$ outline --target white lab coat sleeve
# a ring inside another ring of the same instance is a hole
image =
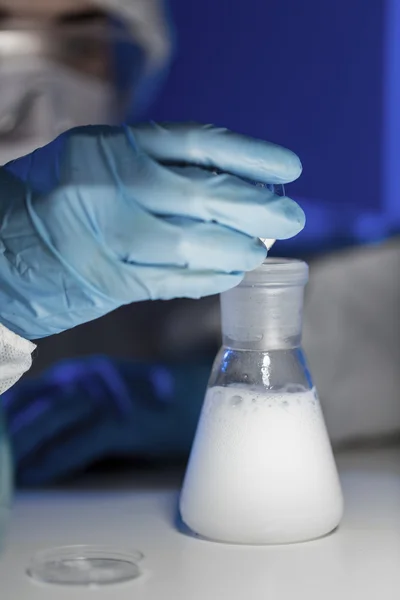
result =
[[[32,364],[32,354],[36,347],[33,343],[22,338],[12,332],[0,324],[0,395],[16,383],[27,370],[29,370]]]

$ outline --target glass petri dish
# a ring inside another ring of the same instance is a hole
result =
[[[49,584],[71,586],[101,586],[132,581],[141,576],[142,572],[139,565],[143,558],[142,553],[138,551],[126,552],[111,547],[103,546],[77,545],[54,548],[38,552],[32,559],[26,573],[29,577],[37,582]]]
[[[273,192],[276,195],[281,197],[285,196],[285,189],[283,184],[276,185],[270,184],[256,183],[255,185],[258,187],[266,188]],[[264,238],[260,238],[262,243],[264,244],[268,251],[269,251],[271,247],[272,247],[276,240],[272,239]]]

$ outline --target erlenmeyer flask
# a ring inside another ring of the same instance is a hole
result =
[[[343,510],[342,492],[331,447],[317,395],[300,346],[301,338],[303,294],[308,277],[308,266],[300,260],[267,259],[261,267],[248,274],[240,285],[221,295],[223,345],[215,361],[187,471],[180,502],[181,515],[186,525],[194,532],[206,538],[229,543],[268,544],[300,542],[320,537],[334,530],[340,522]]]

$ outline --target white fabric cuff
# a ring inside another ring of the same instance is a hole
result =
[[[0,395],[17,382],[26,371],[29,370],[32,364],[32,353],[36,347],[32,342],[26,340],[12,332],[0,324]]]

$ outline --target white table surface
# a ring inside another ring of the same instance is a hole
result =
[[[400,596],[400,449],[343,454],[338,460],[345,495],[346,511],[342,527],[332,535],[314,542],[290,546],[253,548],[221,545],[197,540],[178,532],[174,519],[179,481],[176,476],[125,475],[123,483],[109,480],[51,491],[22,493],[17,496],[7,548],[0,562],[0,600],[82,600],[95,597],[106,600],[299,600],[398,600]],[[40,585],[31,581],[24,573],[31,556],[38,550],[56,545],[83,544],[112,544],[119,548],[137,548],[145,554],[144,576],[131,583],[92,589]]]

